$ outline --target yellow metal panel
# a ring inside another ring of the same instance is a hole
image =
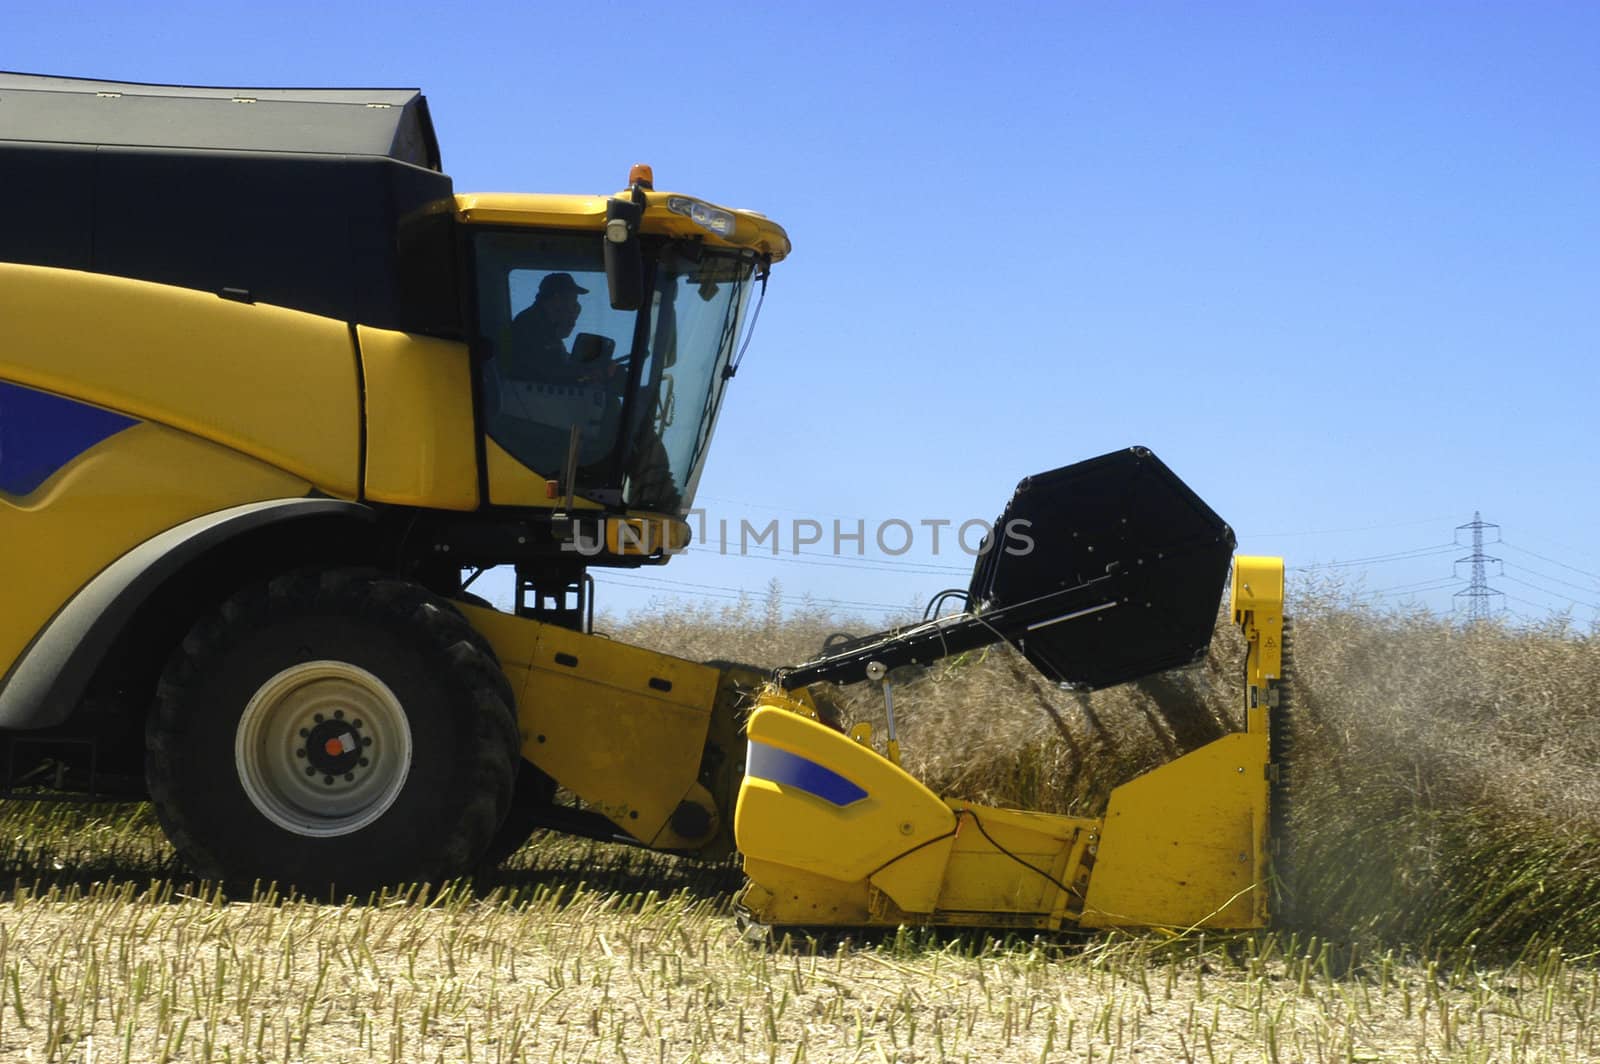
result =
[[[580,528],[585,541],[604,546],[612,555],[645,554],[664,549],[669,552],[680,552],[688,547],[692,538],[690,524],[675,517],[644,512],[632,512],[626,517],[605,519],[601,525],[593,519],[584,519]],[[495,505],[559,509],[566,508],[566,496],[558,491],[552,498],[549,478],[525,466],[492,439],[485,438],[485,452],[490,502]],[[593,511],[601,509],[600,503],[574,496],[571,511]]]
[[[643,693],[653,700],[699,712],[707,710],[715,696],[719,672],[716,668],[623,643],[601,636],[589,635],[552,625],[543,625],[531,667],[564,676],[580,677],[586,682],[611,686],[625,691]],[[579,659],[575,666],[564,661],[563,656]]]
[[[1060,888],[1040,871],[1070,887],[1076,887],[1078,858],[1081,854],[1081,841],[1099,829],[1098,821],[1039,813],[987,808],[956,801],[951,806],[970,811],[962,818],[936,907],[941,911],[954,911],[1057,914],[1057,919],[1067,903]]]
[[[544,626],[525,690],[526,707],[524,756],[637,839],[647,842],[656,837],[698,773],[717,681],[715,669],[557,627]],[[662,681],[671,685],[668,691],[658,689]]]
[[[491,608],[458,601],[454,604],[474,628],[489,641],[504,670],[513,680],[513,690],[520,695],[523,684],[515,682],[517,673],[525,674],[532,664],[537,648],[539,635],[545,626],[539,622],[517,617]]]
[[[804,763],[776,762],[763,771],[783,776],[746,775],[735,814],[735,833],[752,886],[742,900],[758,920],[770,923],[990,923],[1057,928],[1082,897],[1081,860],[1099,821],[944,802],[899,767],[853,739],[784,708],[769,695],[748,722],[751,744],[762,743],[802,758]],[[864,790],[865,796],[842,805],[831,799],[856,793],[816,776],[816,765]]]
[[[240,304],[203,292],[78,271],[0,263],[0,319],[6,323],[6,342],[0,349],[0,378],[58,393],[190,432],[284,469],[331,495],[355,498],[358,485],[359,411],[356,358],[346,323],[273,306]]]
[[[1234,623],[1243,627],[1250,643],[1247,684],[1261,687],[1264,680],[1281,678],[1284,587],[1284,565],[1282,557],[1235,556],[1230,597]]]
[[[191,518],[244,503],[306,495],[309,485],[276,469],[206,441],[148,423],[131,426],[90,449],[22,500],[0,496],[0,587],[4,588],[5,609],[0,610],[0,674],[4,673],[37,632],[64,602],[105,566],[140,543]]]
[[[896,860],[869,877],[870,884],[885,893],[903,913],[918,915],[931,914],[938,904],[946,879],[947,868],[956,836],[951,835],[924,846]]]
[[[512,688],[523,745],[527,743],[529,736],[525,690],[543,624],[501,612],[495,609],[458,601],[453,604],[477,631],[489,641]]]
[[[536,669],[530,674],[526,696],[539,718],[523,755],[633,837],[646,842],[657,836],[686,791],[699,766],[709,714],[681,707],[609,686]]]
[[[740,851],[748,857],[848,883],[865,878],[891,862],[953,830],[954,814],[932,791],[886,759],[835,730],[782,709],[760,705],[751,716],[746,729],[752,743],[764,743],[827,769],[865,791],[867,797],[840,807],[796,785],[746,775],[740,789],[735,816],[735,834]]]
[[[692,540],[691,525],[679,518],[639,511],[623,517],[582,519],[578,527],[584,543],[614,555],[649,555],[663,551],[669,555],[686,549]],[[492,439],[485,438],[485,452],[490,501],[493,505],[561,509],[566,507],[566,497],[559,493],[552,498],[549,479],[523,465]],[[600,504],[580,497],[573,497],[572,512],[591,512],[601,509]]]
[[[497,505],[550,508],[559,507],[563,501],[551,494],[551,479],[530,469],[508,453],[491,438],[486,438],[484,446],[490,502]]]
[[[590,229],[599,232],[605,225],[606,197],[598,196],[518,193],[459,194],[455,197],[457,219],[464,223],[473,224]]]
[[[453,510],[475,510],[478,498],[470,355],[465,344],[360,326],[357,330],[364,373],[367,425],[364,496],[375,501]]]
[[[464,604],[460,609],[494,647],[508,676],[516,683],[523,756],[631,835],[647,843],[659,837],[679,801],[697,799],[705,792],[694,791],[720,675],[717,669],[609,640]]]
[[[582,229],[601,232],[605,224],[606,196],[491,193],[456,195],[457,220],[471,224]],[[693,199],[675,192],[646,192],[646,209],[639,228],[645,234],[702,239],[708,246],[750,249],[779,261],[788,255],[792,246],[785,230],[777,223],[753,211],[734,210],[699,201],[734,217],[734,230],[725,236],[710,232],[682,214],[669,210],[668,201],[673,198]]]
[[[549,490],[550,479],[543,472],[531,470],[507,452],[491,438],[485,438],[485,448],[490,500],[493,505],[532,507],[552,509],[565,507],[565,496],[551,496]],[[582,498],[574,498],[573,510],[600,510],[599,504]]]
[[[1236,556],[1234,566],[1231,606],[1235,623],[1241,627],[1246,643],[1245,682],[1245,715],[1247,732],[1265,739],[1271,757],[1270,718],[1279,705],[1279,685],[1285,678],[1284,562],[1280,557]],[[1271,819],[1267,814],[1272,796],[1268,792],[1255,823],[1255,851],[1257,864],[1265,868],[1268,864]],[[1269,899],[1264,893],[1256,899],[1256,914],[1263,923],[1269,918]],[[1269,779],[1276,780],[1283,766],[1273,765],[1268,768]]]
[[[1266,914],[1265,860],[1259,848],[1266,811],[1267,736],[1263,733],[1231,733],[1112,791],[1081,923],[1088,927],[1151,926],[1238,928],[1261,926]]]
[[[866,926],[878,922],[870,908],[868,883],[864,880],[845,883],[797,868],[767,862],[745,855],[744,870],[749,881],[737,900],[760,922],[780,926]]]

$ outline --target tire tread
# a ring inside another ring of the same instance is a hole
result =
[[[181,858],[201,877],[248,889],[241,869],[231,868],[192,828],[183,793],[181,747],[196,709],[188,703],[188,694],[229,648],[261,627],[292,621],[295,617],[337,615],[372,622],[417,649],[452,689],[456,732],[462,738],[456,761],[465,794],[455,796],[449,829],[421,842],[412,858],[417,880],[435,881],[468,873],[486,851],[510,808],[521,748],[513,692],[490,644],[448,602],[415,583],[368,568],[321,568],[290,571],[239,592],[193,626],[164,668],[146,731],[147,784],[160,822]],[[363,892],[386,884],[362,881],[358,875],[336,882],[337,889]],[[298,886],[323,892],[326,884],[296,883],[292,873],[279,879],[280,886]]]

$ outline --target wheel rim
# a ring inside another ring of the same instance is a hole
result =
[[[372,673],[343,661],[313,661],[289,667],[263,684],[247,704],[236,731],[236,769],[243,789],[257,809],[276,825],[301,836],[328,837],[356,832],[381,817],[402,789],[412,760],[412,735],[403,706],[387,685]]]

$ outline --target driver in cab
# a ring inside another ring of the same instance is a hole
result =
[[[601,384],[616,373],[619,367],[609,360],[595,364],[575,360],[565,342],[573,332],[582,310],[578,297],[591,291],[578,285],[570,273],[559,272],[546,275],[540,282],[534,302],[512,320],[510,360],[502,369],[503,376],[512,381],[564,384]]]

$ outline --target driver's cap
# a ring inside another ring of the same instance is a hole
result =
[[[560,272],[546,275],[539,284],[538,295],[544,295],[586,294],[591,290],[579,286],[570,273]]]

